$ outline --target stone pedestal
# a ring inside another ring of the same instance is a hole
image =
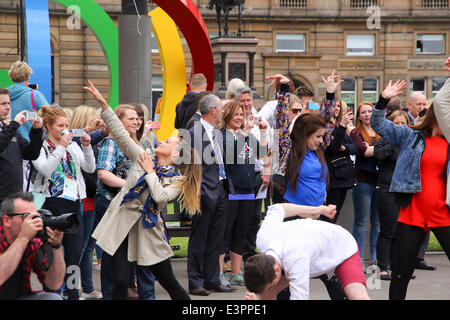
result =
[[[224,96],[227,89],[228,83],[232,78],[239,78],[245,82],[247,86],[254,90],[254,56],[256,52],[256,46],[259,40],[254,37],[219,37],[211,39],[211,43],[215,67],[214,91],[220,96]]]

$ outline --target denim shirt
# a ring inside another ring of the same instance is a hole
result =
[[[421,186],[420,165],[422,154],[425,148],[425,138],[424,134],[407,126],[399,126],[390,121],[385,118],[385,109],[388,101],[381,96],[375,108],[373,108],[370,124],[373,129],[393,146],[399,150],[399,154],[393,175],[389,192],[412,193],[421,192]]]

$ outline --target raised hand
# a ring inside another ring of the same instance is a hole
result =
[[[445,63],[444,61],[444,65],[446,66],[447,71],[449,71],[450,73],[450,56]]]
[[[81,137],[80,141],[81,140],[83,146],[89,146],[91,141],[91,138],[89,134],[85,132],[85,134]]]
[[[107,109],[109,106],[107,102],[103,96],[99,91],[94,85],[91,81],[88,80],[89,86],[82,87],[84,88],[82,89],[89,91],[94,97],[101,105],[103,110]]]
[[[32,128],[37,129],[39,129],[43,127],[43,120],[42,118],[38,116],[37,119],[38,120],[33,120],[32,123]]]
[[[400,91],[405,87],[406,83],[406,81],[404,80],[398,80],[393,84],[392,85],[392,80],[390,80],[387,86],[382,93],[382,97],[386,99],[391,99],[400,95],[404,92]]]
[[[14,119],[14,121],[15,121],[21,125],[25,123],[27,120],[25,114],[27,111],[28,110],[24,110],[20,112],[16,114],[16,115]]]
[[[272,80],[270,86],[271,86],[275,85],[279,83],[281,84],[285,84],[289,83],[289,79],[285,76],[281,74],[278,74],[274,75],[266,76],[265,79],[270,79]]]
[[[335,74],[335,70],[333,70],[332,74],[327,77],[326,80],[322,75],[322,79],[326,86],[326,91],[329,93],[335,93],[340,85],[344,80],[341,80],[339,75],[337,75]]]
[[[62,137],[61,136],[60,144],[66,148],[67,148],[72,141],[73,137],[73,134],[74,133],[66,131],[68,132],[64,133]]]
[[[349,111],[343,115],[341,120],[340,125],[344,127],[347,127],[348,124],[352,123],[354,116],[352,111]]]

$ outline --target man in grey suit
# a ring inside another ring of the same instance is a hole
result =
[[[226,208],[228,193],[232,188],[226,176],[225,167],[222,156],[222,150],[220,133],[215,127],[222,117],[223,113],[222,101],[215,95],[211,94],[201,99],[199,103],[199,109],[202,116],[189,131],[192,145],[201,157],[202,165],[201,212],[192,217],[192,225],[188,248],[188,260],[187,267],[189,282],[189,293],[193,295],[208,296],[210,291],[219,292],[233,292],[234,288],[222,286],[219,277],[219,258],[223,245],[227,211]]]

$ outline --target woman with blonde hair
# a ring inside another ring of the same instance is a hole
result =
[[[83,218],[84,234],[82,244],[82,257],[80,262],[81,282],[83,297],[87,299],[102,299],[102,293],[96,290],[92,278],[93,252],[95,245],[95,240],[91,236],[92,232],[99,220],[96,216],[94,200],[97,187],[97,172],[89,173],[82,171],[86,184],[86,197],[83,201],[82,207],[83,211]],[[85,105],[81,105],[74,109],[70,125],[71,129],[84,129],[91,137],[91,144],[94,148],[94,154],[98,155],[98,145],[105,137],[103,130],[96,130],[105,125],[100,117],[100,109]],[[96,253],[98,261],[101,263],[101,249],[97,247]],[[73,139],[79,143],[78,137]]]
[[[6,89],[10,90],[11,118],[12,120],[20,112],[26,110],[31,112],[40,110],[43,105],[50,105],[43,93],[35,89],[30,88],[30,84],[29,81],[33,71],[27,63],[22,61],[16,61],[11,66],[8,73],[9,77],[15,83]],[[29,133],[31,129],[31,121],[29,121],[20,126],[18,131],[26,141],[29,141]]]
[[[34,186],[34,191],[43,193],[46,197],[42,208],[50,211],[54,215],[58,216],[65,213],[77,213],[80,228],[75,233],[65,233],[63,239],[65,261],[67,266],[79,266],[82,248],[83,226],[80,210],[81,201],[86,197],[85,181],[81,170],[91,173],[95,171],[95,160],[90,141],[90,137],[86,132],[81,138],[81,147],[72,141],[73,135],[69,130],[69,122],[63,109],[45,106],[38,112],[43,120],[48,136],[43,145],[38,159],[32,161],[38,173]],[[79,296],[78,288],[66,286],[69,299],[78,300]],[[70,282],[73,271],[68,268],[65,279]]]
[[[112,256],[113,278],[113,299],[126,299],[129,274],[128,261],[136,261],[138,265],[148,268],[173,299],[182,299],[187,300],[191,298],[177,281],[173,273],[170,258],[173,254],[165,232],[164,223],[160,213],[167,203],[181,196],[183,207],[192,215],[200,211],[201,167],[193,149],[189,147],[182,147],[179,151],[180,143],[178,137],[172,137],[160,142],[153,154],[149,149],[143,150],[140,144],[131,137],[99,91],[89,81],[89,86],[83,88],[93,94],[102,107],[102,117],[120,147],[133,163],[125,185],[120,192],[112,201],[100,223],[94,232],[93,236],[106,253]],[[174,164],[180,159],[184,160],[180,167]]]
[[[231,275],[229,284],[222,273],[219,275],[222,285],[245,285],[241,270],[241,266],[246,247],[247,235],[250,229],[250,225],[256,209],[254,190],[256,182],[255,161],[258,158],[262,158],[267,155],[267,132],[268,124],[263,120],[258,124],[260,129],[261,135],[260,142],[251,132],[255,121],[247,121],[246,128],[244,124],[244,107],[236,102],[229,102],[224,106],[223,122],[223,126],[220,131],[223,138],[224,151],[223,155],[228,179],[230,179],[236,193],[229,196],[227,204],[228,211],[225,232],[223,251],[219,259],[221,272],[226,251],[230,251],[231,267]]]
[[[370,126],[370,118],[372,114],[373,104],[369,102],[361,102],[357,108],[355,129],[353,129],[350,135],[358,148],[356,155],[355,168],[355,172],[356,184],[352,191],[354,210],[354,220],[352,229],[352,233],[358,244],[361,257],[363,261],[364,247],[364,242],[367,216],[370,216],[370,251],[369,264],[376,264],[376,247],[379,231],[379,219],[375,199],[375,193],[378,171],[377,162],[373,157],[374,145],[380,137]]]

